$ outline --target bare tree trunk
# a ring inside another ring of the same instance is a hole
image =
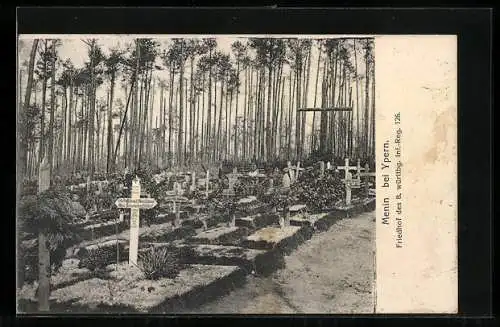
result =
[[[27,156],[29,149],[28,131],[26,126],[18,126],[18,130],[23,132],[20,135],[19,149],[18,162],[17,166],[19,170],[17,178],[16,197],[18,199],[20,198],[22,182],[26,174]],[[26,89],[24,96],[24,105],[19,107],[25,119],[23,120],[18,120],[18,124],[26,123],[25,122],[27,118],[27,113],[30,105],[33,83],[33,76],[35,60],[39,39],[34,39],[30,55],[28,66],[28,77]],[[21,288],[24,283],[24,261],[22,256],[18,256],[17,281],[17,288]],[[18,250],[21,245],[21,238],[18,230],[16,240]]]
[[[51,106],[49,122],[49,129],[48,152],[48,159],[50,175],[52,182],[54,160],[53,159],[54,134],[54,116],[56,108],[55,93],[55,76],[56,44],[56,40],[53,40],[52,44],[52,48],[51,65]]]
[[[132,74],[130,91],[129,92],[124,114],[122,120],[117,140],[113,157],[112,163],[113,167],[112,171],[113,171],[116,164],[116,159],[118,151],[120,147],[121,136],[123,131],[123,129],[127,119],[127,114],[130,102],[135,85],[136,84],[137,76],[139,61],[139,57],[138,55],[137,61],[136,68]],[[139,45],[136,40],[137,53],[139,53]],[[125,165],[127,165],[127,161],[125,159]],[[125,151],[126,155],[127,151]]]
[[[33,82],[33,76],[35,60],[39,39],[34,39],[30,55],[28,66],[28,77],[26,89],[24,97],[24,105],[18,109],[22,110],[25,118],[27,113],[30,105],[30,101],[32,92]],[[24,131],[21,135],[20,140],[19,162],[18,166],[19,172],[18,181],[21,183],[25,175],[27,154],[28,150],[28,135],[29,131],[26,130],[26,126],[22,126],[18,129]],[[19,186],[17,189],[18,190],[22,189]],[[20,122],[24,122],[21,119]]]
[[[40,134],[39,159],[39,165],[43,158],[45,151],[45,112],[46,100],[47,78],[47,63],[44,58],[43,65],[44,63],[42,74],[42,108],[41,113]],[[48,51],[47,50],[47,40],[44,40],[44,52]]]
[[[111,75],[110,86],[110,97],[108,110],[107,133],[107,159],[106,172],[108,176],[111,172],[112,153],[113,141],[113,133],[112,118],[114,97],[115,77],[115,71],[113,71]]]
[[[194,84],[193,86],[194,80],[194,56],[195,55],[191,56],[190,67],[190,95],[189,100],[190,114],[189,118],[190,126],[190,141],[189,152],[190,162],[192,161],[194,157],[195,141],[194,136],[196,132],[195,127],[194,110],[195,106],[194,99]]]
[[[376,97],[375,90],[375,66],[373,62],[372,64],[372,69],[371,67],[372,77],[372,91],[371,112],[371,129],[372,133],[371,144],[371,150],[369,154],[369,159],[373,160],[375,156],[375,138],[376,140],[375,131],[375,101]]]
[[[368,59],[369,55],[369,46],[368,41],[367,39],[365,58],[366,85],[365,90],[365,101],[364,124],[364,131],[365,135],[364,142],[364,151],[363,155],[365,158],[368,154],[368,134],[369,130],[368,125],[369,119],[368,114],[369,116],[369,86],[370,84],[369,63]]]
[[[315,83],[314,100],[314,108],[318,107],[317,106],[317,98],[318,84],[320,67],[321,57],[321,49],[322,48],[318,47],[318,57],[316,75]],[[316,127],[316,112],[313,112],[312,131],[313,138],[313,142],[312,146],[314,150],[316,147],[316,141],[315,137]]]
[[[307,98],[309,86],[310,73],[311,61],[311,47],[309,47],[307,55],[307,68],[305,72],[303,72],[304,76],[304,78],[303,95],[301,98],[302,103],[301,104],[302,108],[307,106]],[[304,154],[304,147],[306,142],[307,142],[306,138],[305,127],[306,116],[303,112],[301,115],[301,154],[299,155],[303,156]]]

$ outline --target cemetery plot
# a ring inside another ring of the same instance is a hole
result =
[[[277,251],[251,249],[237,246],[206,244],[192,244],[180,243],[176,244],[168,243],[152,243],[147,246],[156,247],[167,247],[169,251],[180,250],[184,250],[187,254],[182,256],[180,259],[182,263],[191,264],[219,265],[228,266],[238,266],[248,274],[265,275],[269,274],[280,268],[284,268],[284,263],[283,256]],[[147,251],[147,247],[141,251]]]
[[[268,225],[274,225],[279,224],[279,217],[277,214],[269,213],[264,213],[262,214],[258,214],[236,218],[235,222],[236,226],[241,227],[246,227],[250,229],[256,229],[261,228]]]
[[[284,227],[267,227],[258,230],[254,233],[250,235],[242,242],[242,246],[254,249],[276,249],[286,254],[290,252],[303,242],[312,236],[312,232],[308,229],[301,226],[288,226]]]
[[[215,228],[204,231],[202,231],[196,235],[188,239],[189,242],[207,244],[234,245],[239,244],[244,237],[248,235],[249,231],[248,229],[244,227],[221,226]]]
[[[287,178],[282,186],[270,186],[265,199],[250,195],[237,197],[233,194],[234,180],[230,183],[228,193],[219,193],[220,201],[212,198],[198,200],[200,209],[213,208],[203,213],[196,213],[188,207],[195,206],[190,199],[179,195],[180,190],[168,191],[160,201],[154,218],[149,218],[150,225],[140,224],[137,213],[131,215],[133,219],[111,219],[118,214],[117,210],[100,213],[110,219],[96,223],[89,221],[82,223],[84,231],[95,233],[90,236],[83,234],[89,240],[68,251],[64,268],[51,277],[51,306],[54,310],[92,312],[116,311],[123,312],[154,312],[158,310],[173,310],[177,307],[197,303],[217,287],[228,289],[227,283],[236,285],[243,283],[247,274],[262,276],[284,267],[284,257],[299,245],[310,238],[314,232],[326,230],[340,218],[353,216],[358,212],[371,209],[375,203],[373,197],[352,197],[348,207],[344,198],[337,201],[329,212],[315,214],[296,195],[304,185],[304,179],[311,169],[298,170],[299,164],[291,167],[294,182],[287,187]],[[141,260],[135,261],[130,258],[148,254],[152,248],[166,248],[168,255],[176,260],[175,266],[180,267],[179,275],[174,278],[145,279],[140,273]],[[157,206],[155,198],[141,198],[137,195],[149,196],[140,190],[140,183],[137,178],[132,184],[132,197],[117,199],[117,206],[126,208],[132,211]],[[20,297],[24,299],[24,308],[36,307],[33,284],[24,288]],[[102,289],[108,288],[107,294],[84,294],[79,287]],[[136,239],[136,254],[130,252],[131,236]],[[287,202],[266,203],[274,196],[279,196],[281,201],[288,197]],[[347,174],[343,184],[352,186],[352,175]],[[372,176],[367,173],[360,173],[355,177],[364,179]],[[329,179],[327,171],[322,178]],[[350,169],[359,167],[345,165]],[[203,267],[203,273],[197,268]],[[121,217],[128,215],[122,212]]]
[[[234,287],[242,284],[245,280],[245,274],[238,266],[204,265],[188,265],[183,268],[175,279],[165,278],[160,278],[156,280],[149,280],[144,278],[143,273],[138,267],[129,265],[125,263],[106,267],[107,277],[103,278],[92,278],[52,291],[50,299],[53,312],[80,312],[93,313],[114,312],[133,313],[148,312],[175,313],[176,308],[187,308],[196,306],[212,298],[222,295]],[[36,301],[33,296],[22,300],[20,305],[28,309],[35,307]]]
[[[295,215],[290,218],[290,226],[298,226],[307,227],[311,228],[316,231],[322,231],[326,230],[335,223],[339,219],[334,214],[328,213],[310,214],[307,213],[303,214]]]

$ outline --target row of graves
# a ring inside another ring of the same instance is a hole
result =
[[[325,231],[339,219],[354,218],[358,213],[375,210],[375,173],[358,161],[356,165],[351,165],[348,158],[342,167],[322,162],[310,167],[301,167],[300,162],[266,173],[258,169],[243,171],[235,167],[231,172],[222,176],[210,171],[163,172],[153,176],[149,182],[135,175],[129,183],[88,182],[83,185],[69,186],[73,191],[83,189],[89,193],[104,194],[111,187],[118,196],[111,207],[91,214],[80,208],[85,233],[83,242],[67,250],[61,267],[52,273],[50,281],[50,312],[186,312],[245,283],[248,275],[265,276],[284,266],[284,257],[317,232]],[[39,311],[37,279],[26,279],[24,285],[18,290],[19,310],[23,312]]]

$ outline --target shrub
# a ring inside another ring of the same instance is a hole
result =
[[[162,278],[175,278],[178,274],[182,266],[179,263],[179,258],[175,254],[171,252],[166,248],[157,248],[153,247],[148,251],[139,254],[141,263],[140,267],[143,272],[146,279],[155,280]]]
[[[109,247],[100,247],[93,249],[89,251],[85,251],[80,260],[79,266],[80,268],[84,267],[92,271],[100,270],[104,270],[106,266],[116,262],[116,246],[111,246]],[[123,249],[120,249],[120,253],[124,253]]]

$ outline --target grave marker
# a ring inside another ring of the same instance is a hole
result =
[[[196,172],[193,171],[191,175],[191,182],[190,191],[193,192],[196,190]]]
[[[288,198],[287,200],[288,195],[290,191],[290,177],[286,173],[283,177],[282,184],[281,195],[287,198],[285,201],[286,203],[283,209],[284,217],[280,217],[280,228],[284,228],[290,225],[289,219],[289,215]]]
[[[132,181],[131,198],[122,198],[118,199],[115,203],[118,208],[126,208],[131,209],[130,220],[130,234],[129,257],[129,265],[137,265],[138,244],[139,238],[139,222],[140,216],[139,209],[149,209],[154,207],[157,203],[155,199],[147,198],[140,198],[141,190],[140,180],[136,175],[136,178]]]
[[[295,180],[295,173],[293,169],[294,167],[292,166],[290,161],[288,161],[287,164],[288,172],[290,179],[290,183],[293,184]]]
[[[300,167],[300,161],[297,162],[295,177],[294,178],[294,183],[297,179],[298,181],[300,171],[304,170],[304,169]]]
[[[321,178],[324,177],[325,167],[325,163],[322,161],[319,162],[320,166],[320,176]]]
[[[360,173],[360,178],[363,178],[364,180],[364,188],[365,196],[368,197],[369,195],[369,177],[376,177],[376,173],[374,172],[369,172],[369,166],[367,162],[365,165],[364,172],[362,173]]]
[[[282,182],[282,188],[285,189],[290,189],[291,183],[291,179],[288,173],[286,173],[283,175]]]
[[[357,169],[357,166],[349,166],[349,158],[345,158],[345,166],[338,166],[337,169],[340,170],[344,170],[345,172],[345,179],[347,179],[347,175],[349,171],[349,170],[353,170]]]
[[[351,203],[351,197],[352,179],[352,174],[348,171],[346,171],[346,176],[344,180],[346,192],[346,205],[350,205]]]
[[[366,171],[365,170],[364,168],[361,168],[360,160],[358,157],[357,161],[356,170],[356,178],[360,183],[361,181],[361,175],[360,175],[362,171]]]

